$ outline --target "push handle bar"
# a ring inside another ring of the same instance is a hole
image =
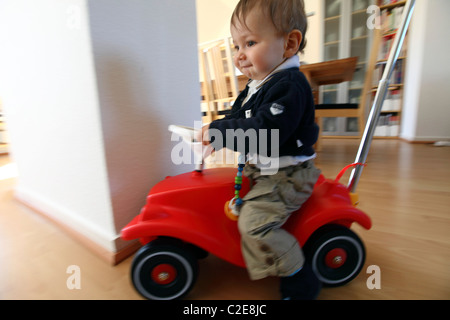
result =
[[[355,161],[355,163],[366,163],[367,157],[381,110],[383,103],[385,99],[392,75],[402,47],[413,13],[416,0],[408,0],[405,6],[402,18],[402,21],[397,32],[382,78],[379,83],[378,89],[371,110],[359,148]],[[355,192],[364,166],[356,166],[352,171],[349,179],[348,188],[351,192]]]

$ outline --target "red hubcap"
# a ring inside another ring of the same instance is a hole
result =
[[[166,264],[161,264],[152,269],[151,274],[152,279],[155,283],[159,284],[164,285],[171,283],[175,279],[177,275],[177,271],[176,270],[172,265]]]
[[[340,248],[336,248],[328,252],[326,256],[325,257],[325,264],[330,268],[336,269],[337,268],[341,267],[345,262],[347,258],[347,254],[346,251]]]

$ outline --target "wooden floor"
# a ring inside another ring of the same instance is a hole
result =
[[[416,145],[394,140],[375,140],[372,145],[367,167],[364,171],[358,188],[361,209],[370,215],[373,220],[373,230],[365,231],[355,225],[354,229],[365,242],[367,253],[366,265],[356,279],[344,287],[323,289],[318,299],[450,299],[450,148],[427,145]],[[141,299],[130,284],[129,273],[131,258],[114,267],[109,265],[64,233],[53,224],[13,199],[14,179],[4,175],[10,161],[7,156],[0,156],[0,299]],[[200,277],[187,299],[279,299],[277,278],[271,278],[253,282],[249,280],[246,271],[211,256],[200,262]],[[353,163],[359,140],[330,140],[325,141],[316,163],[328,178],[334,177],[346,164]],[[366,283],[369,276],[366,272],[367,266],[377,265],[381,272],[381,289],[369,290]],[[70,265],[80,266],[81,275],[81,289],[69,290],[66,283],[70,275],[66,271]]]

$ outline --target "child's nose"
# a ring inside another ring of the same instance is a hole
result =
[[[244,60],[245,58],[245,57],[244,53],[240,50],[236,52],[235,56],[235,60],[237,61]]]

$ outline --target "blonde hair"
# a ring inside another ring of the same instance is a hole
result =
[[[306,45],[306,37],[305,37],[308,25],[307,18],[305,11],[303,0],[240,0],[232,14],[231,23],[235,27],[237,21],[246,26],[245,21],[248,14],[251,10],[258,6],[266,16],[271,18],[273,24],[278,32],[283,35],[287,35],[294,30],[299,30],[302,34],[302,40],[298,51],[303,51]]]

